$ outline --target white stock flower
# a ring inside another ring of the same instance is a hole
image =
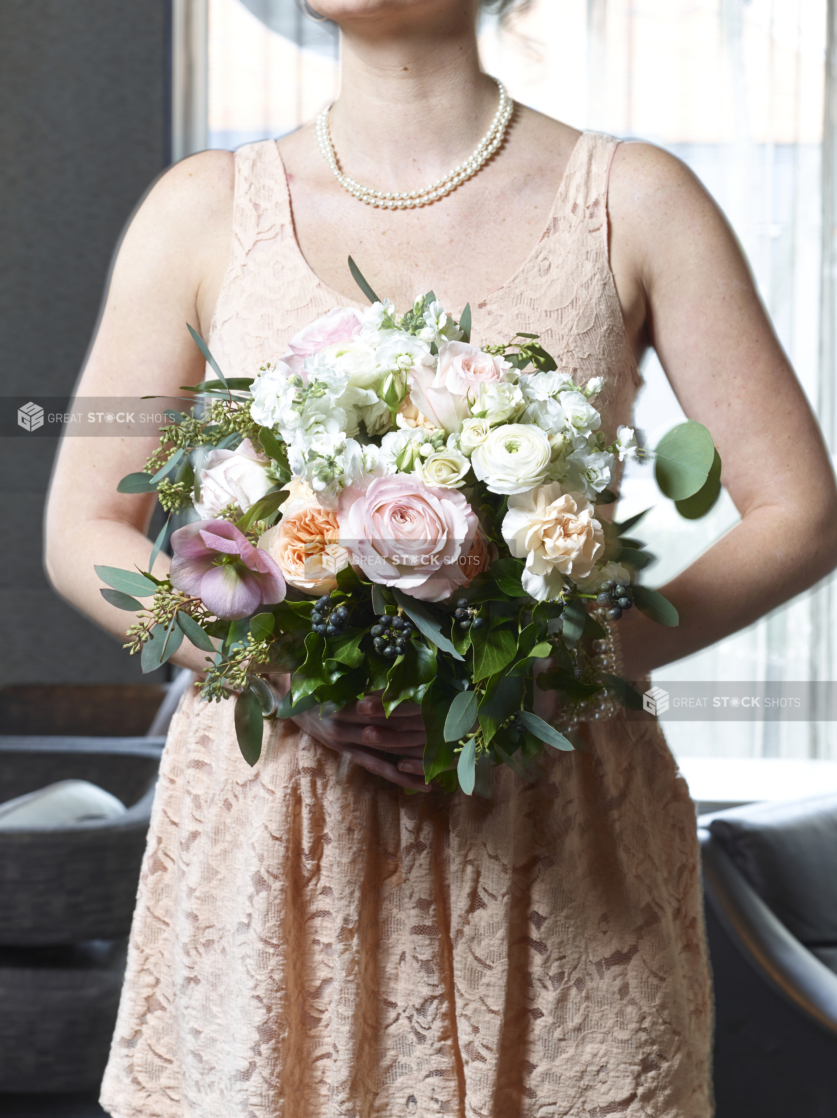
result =
[[[447,314],[441,304],[437,300],[425,305],[423,313],[425,325],[419,332],[419,337],[429,344],[434,342],[438,345],[448,341],[457,341],[462,338],[463,332],[456,324],[453,318]]]
[[[464,454],[469,455],[486,440],[491,430],[491,426],[486,418],[471,418],[463,421],[460,436],[459,446]]]
[[[604,384],[604,378],[600,376],[591,378],[583,387],[584,394],[588,399],[600,392]]]
[[[570,488],[579,490],[592,499],[610,484],[615,460],[613,455],[606,451],[601,451],[595,446],[588,446],[577,449],[567,456],[563,465]]]
[[[522,421],[532,423],[550,434],[559,435],[563,433],[565,425],[565,416],[564,409],[556,398],[534,399],[529,403],[521,417]]]
[[[497,426],[517,419],[523,411],[526,403],[525,398],[518,384],[507,382],[479,383],[477,397],[471,402],[471,413],[473,417],[486,419],[491,426]]]
[[[585,591],[598,591],[605,581],[613,580],[617,584],[628,586],[632,577],[630,571],[624,566],[618,562],[610,561],[603,566],[595,569],[586,577],[579,576],[574,578],[580,588]]]
[[[484,481],[491,492],[506,494],[518,494],[530,489],[544,481],[550,465],[551,449],[547,435],[536,426],[523,424],[510,424],[493,429],[487,438],[472,452],[471,461],[477,478]]]
[[[280,420],[285,417],[292,418],[290,412],[294,404],[298,390],[302,385],[301,379],[293,374],[292,368],[284,362],[278,362],[261,372],[254,380],[251,390],[253,398],[250,411],[253,419],[262,426],[272,429],[280,424]]]
[[[576,386],[570,374],[556,370],[548,372],[525,373],[521,375],[519,383],[527,401],[544,400],[556,397],[562,392],[576,390]]]
[[[582,393],[576,390],[561,393],[558,398],[564,411],[567,434],[575,447],[586,444],[588,436],[599,429],[601,424],[600,416],[597,410],[590,404]]]
[[[619,461],[623,462],[626,457],[634,457],[638,448],[634,430],[624,425],[620,425],[617,429],[617,438],[616,442]]]
[[[556,597],[563,588],[566,576],[575,580],[589,576],[595,569],[596,561],[604,552],[605,543],[602,526],[594,517],[594,508],[581,494],[563,493],[560,484],[553,482],[524,494],[509,496],[509,509],[503,521],[502,532],[513,556],[527,559],[521,582],[527,593],[539,601]]]
[[[405,331],[398,330],[386,337],[377,350],[376,355],[377,366],[380,374],[395,370],[407,373],[422,367],[431,367],[436,363],[427,342]]]
[[[465,483],[465,479],[470,469],[470,462],[465,456],[455,449],[447,449],[430,454],[427,458],[419,458],[416,464],[415,472],[427,486],[435,486],[447,488],[461,488]]]

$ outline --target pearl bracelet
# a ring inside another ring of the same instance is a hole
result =
[[[616,622],[607,618],[605,608],[599,607],[590,612],[593,618],[598,621],[606,633],[605,637],[592,641],[593,661],[597,671],[603,674],[620,675],[622,670],[621,643],[616,626]],[[610,690],[605,690],[588,699],[567,705],[567,711],[571,720],[561,728],[568,730],[576,728],[580,723],[595,720],[604,720],[612,718],[622,709],[622,705]]]

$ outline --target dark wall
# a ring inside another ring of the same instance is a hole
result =
[[[70,395],[93,333],[112,254],[124,225],[147,186],[168,163],[168,3],[164,0],[0,0],[0,379],[0,397],[16,395]],[[57,443],[51,439],[0,438],[0,527],[5,542],[0,567],[0,682],[114,682],[140,679],[139,665],[111,639],[57,597],[47,584],[42,565],[42,522],[44,499]]]

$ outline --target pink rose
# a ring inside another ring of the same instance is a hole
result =
[[[511,364],[502,357],[485,353],[477,347],[468,343],[454,341],[443,344],[438,355],[438,369],[441,380],[450,391],[458,395],[476,398],[478,385],[482,383],[503,382],[507,380]]]
[[[173,554],[169,577],[174,588],[200,599],[209,611],[220,619],[233,620],[250,616],[262,606],[282,602],[286,592],[285,580],[275,560],[265,551],[255,548],[237,527],[226,520],[201,520],[189,524],[175,531],[171,538]]]
[[[418,599],[436,602],[448,598],[455,588],[469,580],[459,561],[471,553],[479,528],[477,517],[462,494],[456,490],[426,486],[411,474],[395,474],[374,479],[365,491],[349,487],[342,491],[338,513],[341,541],[364,572],[372,581],[400,588]]]
[[[460,558],[459,562],[468,583],[491,566],[499,557],[499,552],[495,543],[487,538],[481,527],[477,531],[471,551]]]
[[[424,366],[416,366],[409,379],[409,392],[411,403],[417,407],[420,414],[428,421],[430,426],[442,429],[449,433],[459,432],[463,421],[471,415],[467,396],[452,393],[440,368],[435,369]]]
[[[306,357],[318,353],[327,346],[351,340],[361,329],[361,319],[360,312],[352,308],[337,307],[328,312],[296,333],[288,344],[288,351],[283,358],[295,373],[302,373],[302,360]]]

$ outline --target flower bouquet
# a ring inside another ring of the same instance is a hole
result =
[[[376,296],[350,259],[350,269],[371,303],[369,309],[336,308],[294,335],[284,356],[250,375],[226,378],[198,334],[191,332],[217,378],[183,389],[199,397],[191,410],[173,411],[145,471],[122,479],[121,493],[157,492],[163,508],[187,521],[171,534],[172,564],[166,579],[151,574],[167,529],[158,537],[145,573],[97,566],[109,603],[140,614],[126,644],[148,672],[167,662],[185,637],[208,655],[200,694],[209,701],[235,696],[235,722],[241,754],[251,766],[260,758],[264,719],[288,718],[318,704],[345,705],[367,694],[380,692],[387,717],[405,700],[420,704],[426,731],[424,778],[471,794],[480,773],[501,762],[526,777],[543,748],[573,749],[573,725],[624,705],[642,707],[639,695],[618,675],[617,619],[634,606],[663,625],[677,625],[677,612],[658,592],[637,583],[637,575],[653,558],[630,532],[644,513],[614,524],[599,510],[616,499],[609,486],[626,456],[650,457],[627,427],[606,435],[594,402],[604,383],[598,377],[579,387],[529,332],[482,348],[470,344],[470,308],[456,322],[429,292],[402,315]],[[720,460],[706,428],[688,421],[667,434],[654,453],[658,486],[688,517],[708,512],[720,490]],[[536,688],[558,692],[565,721],[553,726],[534,713]],[[291,687],[280,702],[268,680],[273,673],[291,673]]]

